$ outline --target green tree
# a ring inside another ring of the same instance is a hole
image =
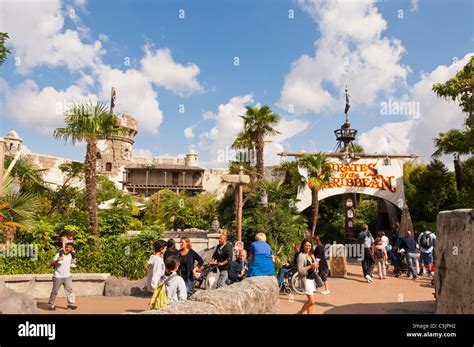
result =
[[[312,223],[311,236],[314,236],[317,224],[319,204],[318,192],[330,183],[333,173],[327,156],[321,153],[314,155],[307,154],[298,159],[298,166],[305,168],[308,172],[308,186],[310,187],[312,196],[311,211]]]
[[[4,181],[3,190],[0,196],[0,230],[6,239],[11,242],[15,239],[17,228],[30,229],[34,226],[34,221],[35,213],[41,205],[38,198],[34,193],[23,191],[17,191],[14,186],[11,177],[7,176]]]
[[[256,169],[260,181],[264,176],[264,161],[263,157],[264,153],[264,141],[266,136],[274,136],[280,133],[274,128],[280,122],[280,116],[272,112],[269,106],[256,107],[246,106],[246,114],[242,116],[243,122],[243,131],[240,132],[233,145],[234,148],[242,148],[250,150],[255,148],[256,152]]]
[[[432,156],[436,158],[443,154],[455,154],[454,161],[456,185],[459,192],[462,188],[462,179],[460,155],[473,153],[474,147],[474,118],[473,114],[474,102],[474,97],[473,93],[474,85],[474,54],[463,68],[463,69],[457,72],[456,76],[443,83],[437,83],[432,86],[432,90],[440,97],[453,100],[457,100],[462,111],[467,114],[465,122],[465,128],[461,130],[454,129],[441,133],[434,139],[436,150]]]
[[[16,177],[20,180],[21,190],[34,193],[38,195],[42,195],[46,192],[48,188],[46,186],[47,182],[44,181],[43,176],[44,172],[48,169],[38,169],[32,162],[28,157],[21,156],[16,162],[12,168],[10,175],[12,177]],[[4,162],[5,168],[8,168],[13,159],[13,156],[6,156]]]
[[[0,33],[0,67],[6,60],[7,56],[10,52],[8,48],[6,48],[5,43],[6,40],[9,39],[9,35],[7,33],[1,32]]]
[[[80,105],[74,105],[67,113],[65,119],[66,127],[56,129],[53,136],[58,139],[62,139],[66,141],[70,141],[73,145],[78,142],[86,142],[87,146],[85,160],[85,180],[89,217],[89,230],[99,238],[99,233],[97,220],[96,181],[97,146],[98,140],[108,138],[125,133],[126,129],[120,127],[120,122],[118,117],[112,114],[107,106],[101,103],[95,103],[90,102]]]

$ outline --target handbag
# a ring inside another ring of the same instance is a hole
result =
[[[315,274],[315,278],[314,278],[316,285],[317,288],[323,287],[323,282],[320,276],[316,273]]]
[[[309,279],[314,280],[316,278],[317,274],[317,272],[313,269],[311,269],[307,271],[307,275],[306,278]],[[312,265],[314,263],[307,259],[306,264],[306,266]]]

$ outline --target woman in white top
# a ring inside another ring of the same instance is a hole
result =
[[[300,254],[298,255],[297,262],[298,271],[299,275],[304,277],[303,281],[305,285],[305,293],[307,297],[307,300],[302,307],[298,312],[298,314],[302,314],[306,311],[310,315],[313,311],[313,306],[315,303],[314,294],[316,291],[316,284],[314,279],[316,275],[318,267],[318,263],[315,258],[312,252],[313,250],[313,244],[311,238],[303,239],[300,249]]]
[[[165,262],[165,266],[166,270],[164,276],[163,274],[162,280],[168,282],[165,282],[167,293],[168,300],[170,304],[175,302],[182,301],[187,301],[187,291],[185,282],[183,278],[176,273],[180,265],[179,258],[173,255],[167,258]]]
[[[147,265],[148,265],[147,288],[147,292],[153,293],[159,283],[161,278],[165,272],[165,268],[163,258],[163,256],[166,250],[166,242],[163,240],[157,240],[154,245],[154,254],[150,256]]]

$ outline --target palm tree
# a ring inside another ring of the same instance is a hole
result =
[[[469,154],[472,148],[470,148],[467,133],[468,132],[455,129],[453,129],[445,133],[440,133],[438,137],[434,139],[436,150],[432,156],[436,158],[443,154],[455,154],[454,162],[456,185],[459,192],[462,188],[461,175],[461,165],[460,161],[459,156],[463,154]]]
[[[298,159],[298,165],[308,170],[308,185],[311,190],[312,198],[311,210],[312,220],[312,225],[311,236],[314,236],[316,228],[319,208],[318,192],[330,183],[333,173],[327,156],[321,153],[314,155],[307,154]]]
[[[295,197],[301,188],[304,188],[306,185],[306,178],[302,176],[299,172],[298,167],[298,161],[292,161],[290,162],[284,162],[274,168],[276,171],[283,172],[285,176],[284,177],[284,184],[289,187],[289,188]]]
[[[119,127],[120,122],[118,117],[112,114],[107,106],[101,103],[95,103],[89,102],[81,105],[74,105],[66,114],[65,119],[66,127],[55,129],[53,136],[57,139],[62,139],[66,141],[70,141],[73,145],[78,142],[86,142],[87,146],[85,160],[85,179],[89,217],[89,230],[99,238],[97,218],[96,193],[96,178],[97,144],[98,140],[124,134],[126,129]]]
[[[244,128],[235,141],[233,146],[242,146],[240,148],[252,149],[255,148],[256,152],[256,166],[260,181],[264,176],[264,161],[263,157],[264,153],[264,140],[266,136],[274,136],[280,133],[273,127],[278,124],[280,120],[280,116],[272,112],[269,106],[256,107],[246,106],[246,114],[242,117],[244,121]]]
[[[0,230],[4,235],[6,243],[10,243],[14,241],[17,228],[29,229],[33,226],[35,213],[40,208],[40,200],[34,193],[20,190],[16,188],[12,178],[8,175],[5,179],[3,189],[0,196]]]

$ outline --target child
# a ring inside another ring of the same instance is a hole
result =
[[[375,240],[375,257],[378,268],[378,272],[380,280],[381,279],[385,279],[386,277],[386,267],[387,255],[386,248],[383,242],[381,237],[377,237]]]
[[[187,301],[187,291],[184,279],[177,274],[176,272],[180,266],[180,262],[177,256],[174,255],[169,257],[165,260],[165,273],[160,280],[165,281],[169,278],[169,279],[166,283],[167,290],[167,294],[169,303],[172,303],[180,301]]]
[[[73,244],[73,240],[74,234],[72,231],[67,231],[65,237],[62,238],[62,247],[59,252],[59,255],[60,259],[58,262],[58,264],[62,264],[62,258],[64,254],[64,251],[66,244]],[[72,250],[71,253],[72,260],[71,265],[71,267],[75,268],[76,267],[75,262],[76,262],[75,257],[76,259],[76,254],[74,250]]]

